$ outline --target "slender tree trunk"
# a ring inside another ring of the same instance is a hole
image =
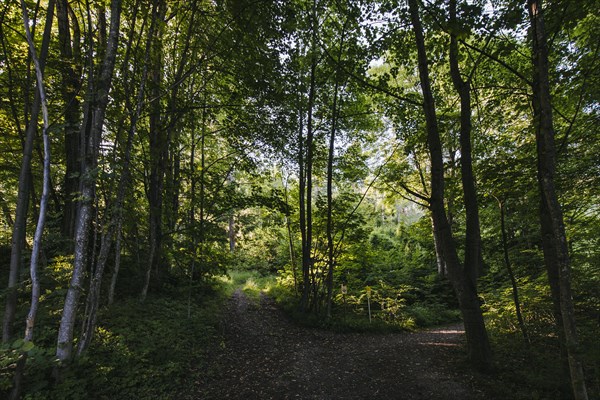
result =
[[[135,108],[129,104],[127,107],[132,113],[126,147],[124,165],[116,202],[117,206],[115,210],[115,232],[116,236],[115,243],[115,262],[108,293],[108,306],[113,304],[116,285],[120,269],[121,259],[122,237],[123,214],[124,210],[126,189],[130,176],[131,151],[133,146],[133,139],[136,133],[137,124],[141,115],[144,102],[144,95],[148,74],[148,62],[150,55],[150,51],[152,40],[152,34],[155,26],[154,20],[150,27],[148,37],[146,43],[145,53],[142,76],[139,87],[136,101]],[[137,1],[133,13],[133,21],[135,21],[139,11],[140,1]],[[134,37],[134,30],[132,30],[129,39],[128,44],[130,47]],[[125,57],[124,65],[128,65],[129,53]],[[127,77],[127,68],[123,68],[123,74]]]
[[[334,226],[333,219],[333,165],[335,149],[335,141],[338,118],[338,98],[340,82],[339,73],[343,50],[346,31],[346,24],[344,24],[341,34],[339,46],[340,46],[336,64],[338,67],[336,71],[332,107],[331,128],[328,153],[326,192],[327,200],[327,258],[327,264],[328,268],[327,272],[326,281],[327,296],[326,301],[326,309],[327,317],[331,318],[331,312],[333,296],[333,275],[335,267],[334,252],[335,245],[333,231]]]
[[[28,12],[24,1],[21,0],[24,27],[31,57],[35,66],[37,85],[43,117],[43,129],[42,134],[44,150],[43,169],[43,189],[40,201],[40,206],[39,215],[33,242],[30,264],[30,272],[32,283],[32,296],[31,307],[26,321],[25,340],[32,341],[36,315],[39,304],[40,289],[40,285],[38,273],[38,262],[45,223],[47,211],[48,199],[50,191],[50,142],[48,133],[49,121],[43,74],[43,69],[38,57],[29,27],[29,21]],[[49,17],[50,22],[53,17]]]
[[[189,251],[191,255],[189,284],[188,293],[188,320],[191,316],[191,302],[194,279],[194,276],[196,264],[196,257],[197,237],[195,233],[195,221],[196,215],[195,211],[196,197],[196,181],[194,176],[195,174],[196,140],[195,133],[196,128],[195,124],[192,124],[191,135],[191,140],[190,163],[189,169],[190,189],[190,204],[189,221],[188,221],[191,238],[191,245]],[[202,112],[204,116],[205,111],[205,107],[203,107]]]
[[[311,81],[309,93],[307,118],[306,156],[304,166],[305,191],[302,197],[305,197],[304,204],[304,227],[305,237],[303,249],[302,265],[303,271],[303,290],[301,302],[301,307],[304,311],[308,311],[311,289],[315,282],[311,279],[312,263],[312,188],[312,168],[313,146],[312,116],[313,114],[314,88],[315,80],[314,76],[316,65],[311,66]]]
[[[181,152],[179,148],[179,140],[181,133],[181,117],[182,113],[179,107],[181,83],[171,85],[170,95],[168,101],[168,122],[166,125],[166,144],[164,150],[163,156],[165,160],[165,196],[167,201],[165,203],[165,213],[164,223],[169,233],[164,236],[164,243],[163,247],[168,250],[172,250],[173,244],[173,236],[171,232],[174,232],[178,220],[180,199],[181,181]],[[179,58],[176,73],[172,80],[175,82],[181,82],[185,79],[183,75],[188,64],[189,60],[194,58],[189,56],[191,43],[194,36],[193,31],[196,27],[196,17],[198,9],[197,4],[197,0],[187,2],[191,12],[188,16],[186,14],[187,28],[183,34],[183,48],[178,57]]]
[[[106,216],[108,220],[101,236],[100,248],[91,279],[86,303],[88,308],[85,318],[81,337],[78,344],[78,355],[81,355],[87,348],[91,342],[95,330],[97,313],[100,302],[100,293],[103,276],[112,245],[113,240],[116,230],[122,226],[122,218],[126,186],[129,182],[129,174],[131,153],[133,141],[134,129],[129,130],[124,158],[124,162],[122,174],[119,183],[115,200],[112,204],[108,204],[107,208],[112,210],[107,211]]]
[[[491,369],[491,350],[476,290],[471,277],[463,269],[459,260],[444,206],[444,175],[442,149],[438,127],[434,100],[429,79],[428,62],[417,0],[408,1],[418,54],[418,66],[424,101],[423,108],[426,120],[427,140],[431,161],[431,190],[430,205],[435,229],[439,232],[442,239],[443,252],[448,271],[448,275],[454,287],[459,303],[465,326],[469,358],[474,366],[485,371]]]
[[[308,98],[307,119],[306,156],[305,169],[306,167],[306,202],[305,206],[306,212],[306,239],[303,254],[303,271],[304,279],[303,293],[301,301],[301,309],[306,312],[309,307],[311,290],[316,283],[310,275],[314,275],[312,255],[312,197],[313,183],[312,178],[314,143],[314,133],[313,118],[315,97],[317,56],[316,53],[317,44],[316,31],[317,27],[316,14],[316,0],[313,0],[312,13],[312,34],[311,55],[310,82]]]
[[[235,215],[235,211],[236,210],[232,209],[228,217],[228,233],[229,247],[230,253],[234,253],[236,245],[236,238]],[[227,182],[228,180],[229,185],[234,185],[235,181],[233,174],[231,170],[227,177]]]
[[[63,100],[66,108],[64,113],[65,153],[64,198],[62,232],[65,238],[73,239],[77,204],[75,200],[79,186],[80,166],[80,133],[79,126],[80,104],[77,96],[81,83],[77,69],[81,62],[80,55],[78,48],[80,39],[78,23],[74,14],[70,12],[70,6],[68,0],[57,0],[57,15],[60,49],[60,53],[64,64],[61,71],[62,77],[62,84],[61,88]],[[71,39],[71,22],[73,26],[74,37]]]
[[[298,290],[297,283],[296,258],[295,255],[293,239],[291,225],[289,215],[289,211],[288,192],[287,179],[284,185],[285,202],[286,208],[285,220],[288,237],[288,244],[289,248],[290,260],[294,285],[294,293],[297,293]],[[282,184],[283,182],[283,176],[282,178]]]
[[[332,119],[332,131],[330,137],[327,176],[327,257],[328,255],[327,263],[328,269],[326,279],[327,297],[326,301],[327,313],[327,317],[331,318],[331,311],[333,295],[333,274],[335,266],[334,263],[334,248],[335,246],[333,234],[333,203],[332,199],[333,195],[332,184],[334,147],[335,139],[335,115]],[[334,98],[333,112],[336,113],[337,87],[337,82],[336,85],[336,94]]]
[[[148,195],[149,209],[150,248],[144,283],[140,298],[142,302],[146,299],[149,287],[152,270],[158,272],[162,256],[163,191],[166,162],[165,152],[168,145],[166,137],[165,127],[162,123],[161,106],[161,88],[163,73],[163,53],[162,44],[164,29],[160,21],[163,21],[166,13],[166,5],[163,0],[158,0],[153,11],[153,18],[161,24],[155,33],[156,37],[153,42],[152,55],[151,87],[152,101],[150,105],[149,128],[149,134],[150,170]]]
[[[122,238],[122,221],[123,217],[122,215],[118,218],[116,230],[115,249],[115,258],[113,274],[112,274],[107,297],[108,297],[107,302],[109,306],[113,304],[114,300],[114,296],[119,273],[121,260]]]
[[[200,230],[198,240],[200,248],[200,266],[201,268],[204,257],[205,233],[205,190],[206,186],[205,177],[206,160],[205,147],[207,117],[206,112],[206,99],[204,98],[204,104],[202,118],[201,136],[200,145],[200,165],[201,169],[200,171],[199,206],[199,220]],[[191,278],[196,279],[194,275]],[[196,272],[196,275],[201,275]]]
[[[27,213],[32,185],[31,162],[34,140],[37,129],[38,119],[42,104],[42,100],[40,96],[40,88],[36,88],[31,115],[26,131],[23,147],[23,157],[19,177],[17,200],[11,243],[11,251],[9,276],[3,325],[2,338],[4,344],[12,338],[12,326],[14,322],[17,305],[18,283],[21,267],[21,261],[22,253],[25,242]],[[38,61],[41,74],[43,75],[51,36],[51,32],[54,9],[54,0],[49,0],[41,49]]]
[[[309,286],[310,282],[308,262],[307,249],[306,218],[306,187],[305,166],[304,143],[304,119],[302,103],[303,99],[302,92],[299,96],[299,118],[298,141],[299,192],[299,224],[301,235],[301,255],[302,277],[302,290],[300,302],[300,310],[304,311],[307,307]]]
[[[32,287],[30,308],[26,320],[26,325],[24,339],[27,343],[33,341],[35,323],[39,304],[41,289],[38,272],[38,266],[43,233],[46,219],[47,211],[48,199],[50,191],[50,141],[48,132],[49,124],[49,120],[43,74],[43,69],[37,54],[29,26],[29,18],[27,9],[24,0],[21,0],[22,15],[25,33],[26,38],[29,46],[29,51],[35,67],[37,86],[43,118],[43,129],[42,134],[44,151],[43,168],[43,184],[42,195],[40,201],[40,210],[33,242],[30,264],[30,274]],[[13,389],[10,395],[10,399],[18,399],[22,390],[23,375],[27,357],[27,353],[23,352],[20,357],[17,363],[17,368],[15,372]],[[49,21],[53,20],[50,16]]]
[[[505,203],[496,197],[499,207],[500,213],[501,231],[502,243],[505,266],[509,275],[509,278],[511,282],[513,296],[518,324],[524,338],[529,343],[529,336],[522,315],[517,281],[510,261],[508,243],[505,221]]]
[[[447,272],[446,265],[443,254],[442,238],[440,237],[439,233],[435,228],[432,217],[432,230],[433,234],[434,246],[436,257],[437,270],[438,274],[442,276],[446,276]]]
[[[127,136],[121,176],[114,200],[107,204],[105,227],[101,237],[101,243],[98,257],[95,261],[86,303],[87,311],[84,317],[84,324],[81,337],[78,343],[78,355],[82,354],[90,344],[94,333],[100,300],[100,293],[103,276],[112,245],[115,232],[122,227],[123,210],[126,188],[130,181],[130,173],[131,155],[137,122],[141,113],[144,97],[144,91],[147,74],[147,65],[151,41],[149,37],[146,44],[146,52],[145,61],[134,113],[131,118],[130,125]],[[114,287],[111,299],[114,294]]]
[[[75,252],[73,273],[66,297],[58,333],[57,348],[56,355],[59,361],[64,362],[70,360],[72,356],[73,340],[73,333],[78,302],[82,286],[85,266],[88,240],[88,234],[92,211],[92,206],[95,195],[95,180],[91,174],[97,164],[98,153],[104,124],[104,118],[109,99],[109,92],[111,88],[119,36],[121,9],[122,0],[111,0],[111,18],[110,27],[104,60],[101,65],[100,75],[95,88],[95,103],[91,117],[91,129],[85,156],[86,160],[83,179],[81,203],[79,207],[77,224],[75,234]]]
[[[463,190],[466,220],[465,259],[464,268],[467,275],[471,278],[473,286],[477,287],[477,277],[483,269],[482,264],[480,227],[475,180],[473,170],[471,136],[472,127],[471,120],[471,90],[470,77],[463,81],[458,60],[458,44],[455,33],[451,33],[450,50],[449,54],[451,78],[455,89],[459,93],[461,107],[460,116],[460,156],[461,178]],[[456,15],[456,0],[449,0],[450,25],[456,26],[457,22]]]
[[[571,268],[562,210],[557,196],[555,184],[556,157],[550,88],[547,38],[545,30],[542,5],[542,0],[528,0],[528,5],[532,34],[532,61],[534,69],[533,99],[538,159],[538,182],[540,189],[542,201],[541,213],[547,215],[542,217],[551,227],[552,241],[544,240],[543,244],[553,248],[544,255],[554,253],[557,262],[547,266],[547,268],[558,268],[560,296],[560,307],[573,393],[575,400],[587,400],[588,398],[575,321],[571,285]]]

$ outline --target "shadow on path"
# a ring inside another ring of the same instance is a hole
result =
[[[268,297],[263,296],[259,304],[254,303],[239,290],[234,293],[224,320],[224,340],[220,348],[211,354],[210,368],[201,375],[205,377],[198,385],[196,399],[414,399],[443,400],[448,399],[475,400],[492,398],[476,388],[472,375],[463,368],[457,368],[464,357],[462,345],[464,333],[460,325],[411,333],[387,334],[367,334],[363,333],[341,334],[298,326],[289,321]]]

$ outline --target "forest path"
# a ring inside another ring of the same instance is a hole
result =
[[[412,399],[452,399],[471,400],[492,398],[476,388],[473,375],[459,364],[464,357],[463,343],[464,333],[460,325],[439,329],[433,329],[415,333],[373,334],[358,333],[344,334],[302,327],[294,324],[275,305],[272,299],[262,295],[259,305],[238,289],[232,297],[224,319],[224,340],[220,347],[212,351],[209,369],[200,374],[203,378],[197,385],[195,399]]]

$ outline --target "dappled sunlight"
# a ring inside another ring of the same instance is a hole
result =
[[[439,330],[435,330],[427,331],[432,334],[449,335],[455,335],[464,334],[464,330],[460,329],[443,329]]]
[[[598,54],[598,0],[554,1],[385,0],[69,1],[3,1],[0,33],[0,300],[4,309],[0,350],[0,398],[49,399],[261,399],[265,398],[388,399],[585,399],[569,391],[591,386],[589,398],[599,399],[600,221],[600,105],[600,58]],[[473,377],[474,369],[498,371],[497,376]]]
[[[460,344],[458,343],[438,342],[419,342],[420,345],[428,346],[445,347],[450,347],[454,348],[456,347],[460,347]]]

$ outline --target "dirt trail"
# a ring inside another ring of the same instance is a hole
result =
[[[238,290],[232,297],[224,324],[224,340],[219,349],[214,350],[211,363],[203,381],[198,382],[196,399],[411,399],[459,399],[463,400],[492,399],[488,395],[476,389],[473,376],[460,365],[460,360],[464,357],[462,345],[464,335],[461,327],[457,326],[414,333],[388,334],[340,334],[297,326],[290,322],[268,297],[263,297],[258,306]]]

